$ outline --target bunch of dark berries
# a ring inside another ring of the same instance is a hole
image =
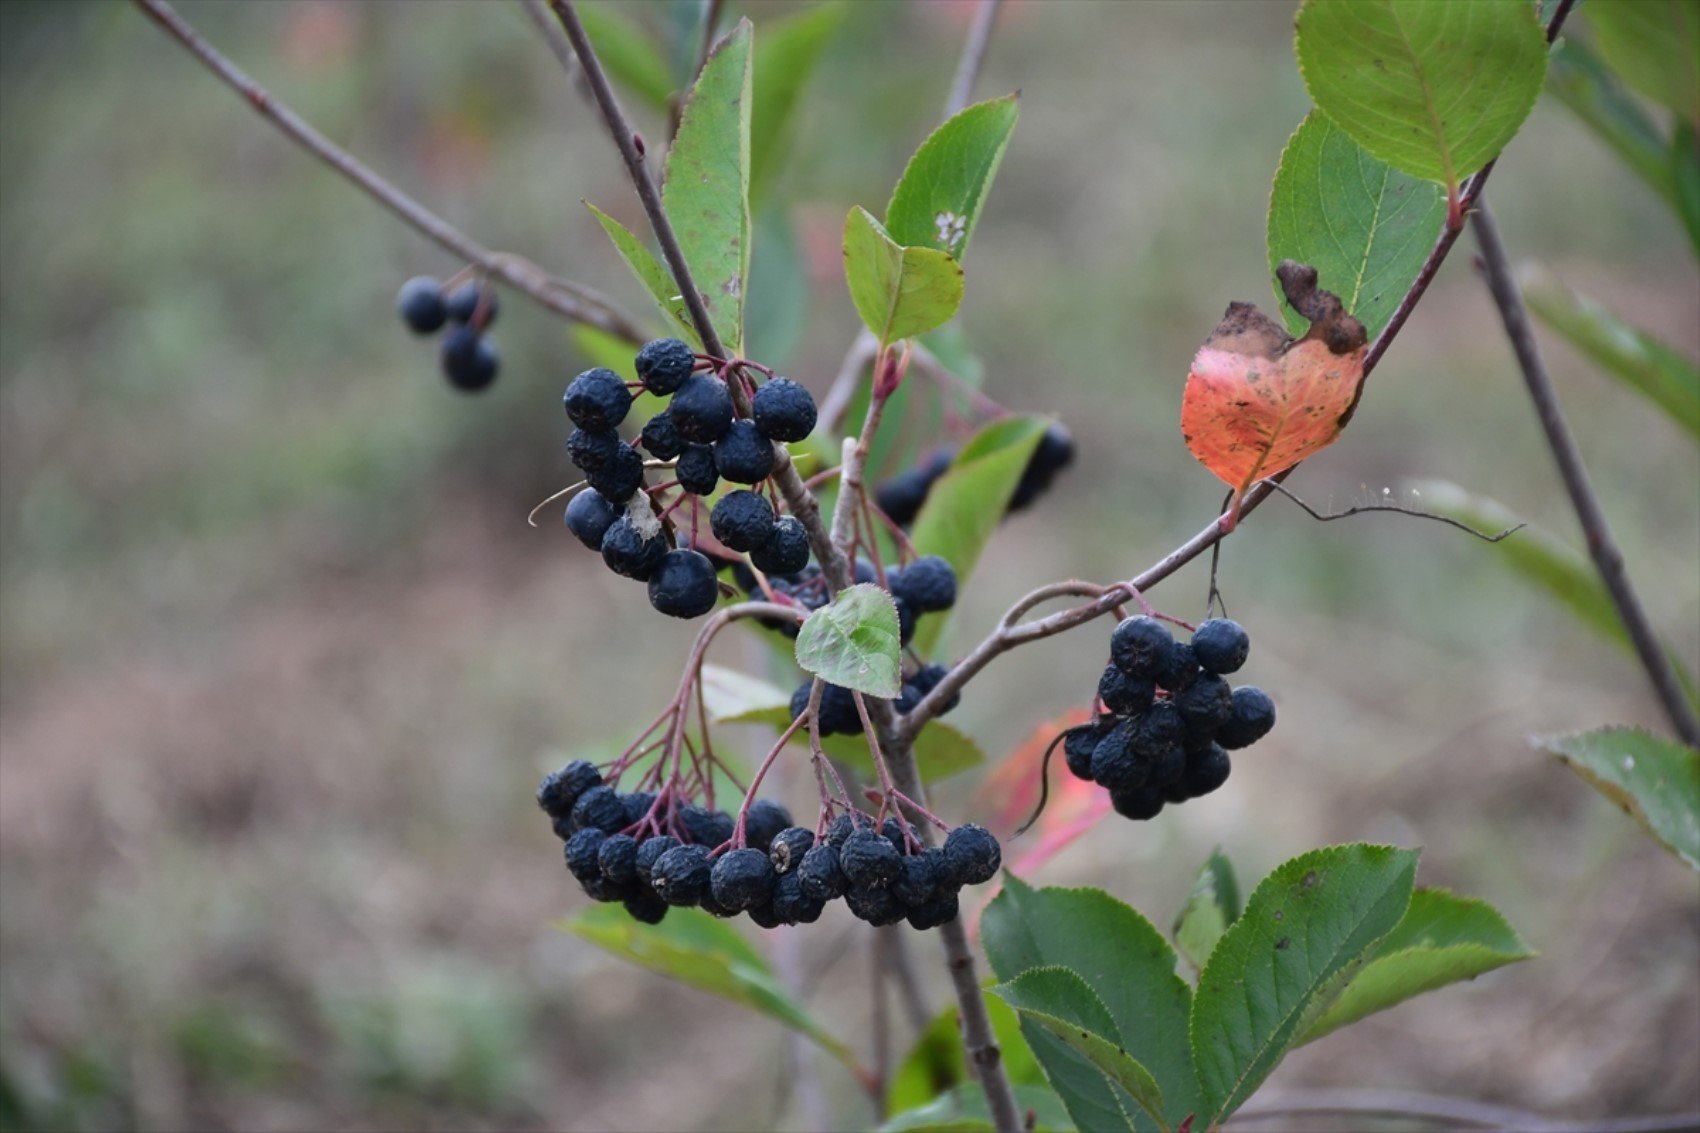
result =
[[[823,688],[818,710],[818,726],[821,735],[862,735],[865,729],[851,690],[828,682]],[[938,664],[918,664],[903,679],[900,696],[892,702],[898,714],[907,714],[927,695],[932,691],[949,671],[946,666]],[[810,677],[797,687],[790,700],[791,720],[797,720],[806,710],[814,681]],[[959,692],[945,702],[937,714],[941,716],[953,710],[960,702]]]
[[[878,925],[907,919],[917,930],[935,927],[957,917],[959,888],[991,879],[1001,864],[1001,850],[994,836],[970,823],[951,830],[942,847],[923,848],[915,830],[890,817],[879,830],[864,816],[841,815],[818,832],[794,825],[787,808],[767,798],[753,801],[744,815],[743,845],[733,845],[736,823],[730,814],[644,792],[621,793],[607,783],[594,765],[580,759],[543,779],[536,797],[565,845],[566,866],[589,897],[601,902],[620,902],[637,921],[658,924],[672,907],[698,907],[720,918],[746,914],[762,928],[815,922],[830,900],[843,897],[854,916]]]
[[[921,616],[950,610],[957,598],[957,578],[951,563],[939,556],[929,554],[883,572],[866,559],[858,557],[853,566],[852,583],[877,585],[891,594],[898,618],[900,645],[909,645]],[[766,571],[768,591],[763,591],[753,572],[735,566],[732,574],[750,598],[764,598],[770,593],[777,602],[799,605],[806,613],[827,605],[833,595],[819,566],[805,559],[803,568],[790,572]],[[799,627],[795,622],[773,623],[782,633],[795,638]],[[762,556],[751,556],[757,568],[762,567]]]
[[[936,481],[949,469],[955,456],[954,449],[933,450],[912,467],[879,484],[875,489],[875,502],[888,518],[903,528],[912,526]],[[1052,422],[1035,448],[1007,505],[1010,513],[1024,510],[1048,490],[1059,473],[1073,462],[1076,444],[1068,430],[1059,423]]]
[[[715,493],[722,483],[744,485],[715,502],[708,519],[715,540],[766,574],[793,574],[809,563],[809,540],[799,519],[778,514],[772,489],[763,490],[776,464],[775,444],[802,441],[813,431],[817,414],[813,397],[799,383],[773,375],[752,391],[750,417],[739,418],[730,389],[713,360],[697,355],[680,339],[659,339],[645,344],[634,359],[639,382],[629,385],[611,370],[596,367],[573,378],[563,400],[574,427],[567,443],[569,457],[590,485],[572,499],[565,516],[569,529],[616,573],[648,583],[652,606],[672,616],[692,619],[711,610],[719,596],[715,562],[696,547],[700,500]],[[622,440],[617,431],[637,394],[645,392],[668,399],[667,407],[646,421],[635,444]],[[672,482],[646,490],[640,445],[656,461],[671,462]],[[689,515],[688,534],[677,539],[669,516],[682,507]],[[732,380],[750,383],[745,364],[725,367]],[[676,487],[677,496],[658,510],[650,505]]]
[[[1108,788],[1116,812],[1136,821],[1154,818],[1167,803],[1179,803],[1208,794],[1224,784],[1230,773],[1229,751],[1247,747],[1269,733],[1275,722],[1274,704],[1262,690],[1252,686],[1231,687],[1224,677],[1239,670],[1249,656],[1249,636],[1239,624],[1229,619],[1210,619],[1198,625],[1190,643],[1179,643],[1158,619],[1141,615],[1121,621],[1111,636],[1111,659],[1099,681],[1097,700],[1102,710],[1093,722],[1071,729],[1062,736],[1067,767],[1076,776]]]
[[[435,333],[447,323],[453,324],[443,338],[439,352],[443,373],[454,388],[466,392],[482,391],[493,382],[499,370],[499,355],[483,334],[496,318],[498,304],[495,289],[477,280],[470,281],[445,294],[443,285],[433,277],[420,276],[408,280],[398,293],[397,308],[403,320],[416,334]]]

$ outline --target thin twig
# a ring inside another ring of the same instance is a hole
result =
[[[1001,0],[982,0],[977,9],[960,57],[946,104],[946,118],[951,117],[967,106],[987,52],[992,29],[1001,5]]]
[[[1700,747],[1700,720],[1687,700],[1668,657],[1627,574],[1624,559],[1584,465],[1581,453],[1541,358],[1524,303],[1491,211],[1480,201],[1473,223],[1488,284],[1561,478],[1585,536],[1589,555],[1675,733],[1688,745]]]
[[[1528,525],[1521,522],[1490,535],[1452,517],[1411,507],[1392,501],[1355,504],[1340,511],[1325,513],[1317,510],[1290,490],[1275,482],[1274,488],[1313,518],[1321,522],[1327,522],[1373,512],[1387,512],[1439,522],[1465,532],[1487,543],[1498,543]]]
[[[135,0],[136,5],[226,84],[241,94],[253,109],[291,139],[421,233],[461,259],[477,265],[483,271],[557,313],[632,342],[642,342],[645,337],[635,323],[598,292],[579,284],[553,277],[536,264],[517,255],[489,250],[414,200],[329,139],[261,87],[196,32],[165,0]]]

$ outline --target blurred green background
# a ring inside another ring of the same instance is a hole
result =
[[[552,760],[625,737],[671,685],[694,628],[663,621],[554,523],[527,528],[526,510],[567,481],[559,390],[582,365],[567,324],[509,292],[495,330],[504,372],[487,397],[455,396],[391,309],[401,279],[461,267],[286,141],[126,4],[12,2],[0,17],[0,1126],[53,1129],[734,1129],[805,1124],[785,1038],[772,1023],[624,966],[550,926],[582,906],[530,790]],[[1282,723],[1219,794],[1144,825],[1108,822],[1051,864],[1038,882],[1101,884],[1166,926],[1209,847],[1222,844],[1249,878],[1313,845],[1362,838],[1426,847],[1420,880],[1488,898],[1544,956],[1387,1014],[1297,1053],[1269,1088],[1372,1085],[1457,1094],[1579,1118],[1700,1105],[1700,889],[1690,874],[1525,738],[1615,721],[1663,727],[1638,669],[1497,563],[1495,549],[1437,525],[1382,514],[1321,526],[1276,500],[1225,546],[1221,585],[1256,644],[1246,677],[1275,693]],[[1081,456],[1044,505],[1007,523],[965,596],[955,643],[1044,580],[1128,577],[1209,520],[1222,488],[1186,454],[1176,423],[1188,359],[1230,298],[1271,304],[1263,248],[1269,176],[1308,103],[1291,53],[1292,4],[1010,2],[977,91],[1022,90],[1022,117],[970,257],[962,321],[998,400],[1067,421]],[[182,3],[182,13],[276,95],[460,227],[649,312],[579,199],[640,225],[612,149],[517,5],[493,1]],[[1374,379],[1352,429],[1290,484],[1321,507],[1438,476],[1491,496],[1565,541],[1577,533],[1465,241]],[[882,206],[907,156],[936,121],[973,4],[855,2],[802,104],[783,181],[813,295],[787,371],[822,393],[856,324],[838,277],[837,232],[849,205]],[[1511,249],[1693,355],[1700,351],[1700,280],[1680,228],[1660,202],[1559,106],[1544,99],[1499,166],[1490,192]],[[1700,663],[1700,458],[1681,430],[1555,340],[1545,341],[1554,375],[1645,601],[1687,665]],[[956,718],[995,758],[1089,693],[1104,646],[1093,628],[1010,655],[975,683]],[[859,928],[838,908],[814,927],[766,936],[819,1012],[865,1048],[867,959]],[[663,37],[692,44],[695,3],[620,5]],[[872,1117],[841,1069],[815,1067],[836,1126]],[[1196,565],[1154,596],[1182,617],[1203,610],[1206,578]],[[930,938],[911,942],[933,1004],[949,998]],[[943,785],[943,813],[966,814],[972,781]],[[765,665],[754,639],[726,646],[722,662]],[[736,2],[758,25],[796,5]]]

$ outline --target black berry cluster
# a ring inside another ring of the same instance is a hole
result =
[[[402,286],[397,299],[398,312],[411,330],[420,335],[433,333],[450,324],[440,346],[440,359],[444,375],[454,388],[467,392],[482,391],[493,382],[499,370],[499,355],[483,334],[496,318],[498,305],[495,289],[477,280],[468,282],[446,294],[440,281],[430,277],[422,276],[410,279]]]
[[[1274,703],[1254,686],[1231,687],[1224,676],[1240,669],[1249,654],[1249,636],[1239,624],[1226,618],[1200,623],[1190,643],[1179,643],[1156,618],[1142,616],[1121,621],[1111,636],[1111,660],[1100,678],[1097,699],[1103,710],[1095,721],[1070,730],[1063,739],[1067,767],[1074,775],[1108,788],[1117,813],[1136,821],[1155,817],[1167,803],[1179,803],[1211,793],[1225,783],[1231,770],[1228,751],[1244,748],[1265,736],[1275,723]]]
[[[885,571],[882,585],[880,571],[867,559],[857,558],[853,570],[853,582],[880,585],[890,593],[898,616],[900,645],[909,645],[921,616],[947,611],[955,605],[958,579],[950,562],[936,555],[927,555]],[[830,588],[818,565],[807,560],[807,541],[799,536],[798,554],[804,565],[792,571],[769,571],[764,568],[762,555],[752,555],[752,563],[767,575],[768,588],[778,601],[793,603],[810,612],[827,604],[831,598]],[[750,597],[766,597],[754,573],[734,567],[733,576]],[[772,626],[794,638],[800,629],[794,622],[776,622]],[[792,566],[792,561],[768,564]]]
[[[819,730],[822,735],[861,735],[865,730],[851,690],[828,682],[824,686],[819,706]],[[904,678],[900,695],[892,702],[898,714],[908,714],[942,679],[949,670],[941,664],[923,664],[917,666]],[[805,712],[810,697],[813,681],[809,679],[804,681],[793,693],[790,703],[791,718],[795,720]],[[960,701],[960,693],[946,701],[938,714],[942,716],[957,707]]]
[[[955,455],[953,449],[940,449],[930,453],[914,466],[879,484],[875,489],[875,501],[882,511],[898,525],[906,528],[912,526],[933,485],[950,467]],[[1076,447],[1071,434],[1060,423],[1051,423],[1029,460],[1008,505],[1009,513],[1024,510],[1049,489],[1058,473],[1073,462]]]

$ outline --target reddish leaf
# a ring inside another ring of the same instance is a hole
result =
[[[1256,481],[1282,472],[1331,444],[1339,436],[1362,379],[1368,337],[1362,324],[1345,311],[1336,295],[1316,288],[1316,269],[1288,260],[1276,270],[1289,304],[1312,323],[1306,334],[1297,340],[1251,304],[1231,302],[1223,319],[1195,356],[1185,387],[1181,417],[1182,436],[1194,457],[1235,490],[1225,523],[1228,530],[1236,523],[1244,492]]]

